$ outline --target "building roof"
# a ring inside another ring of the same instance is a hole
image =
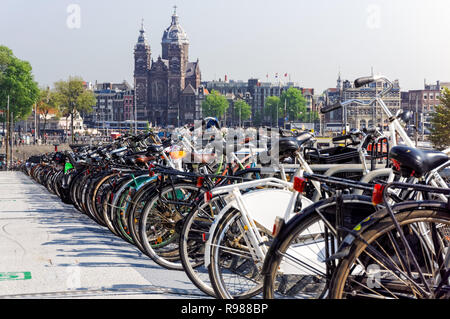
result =
[[[197,93],[193,86],[189,83],[184,89],[182,92],[182,94],[188,94],[195,95]]]

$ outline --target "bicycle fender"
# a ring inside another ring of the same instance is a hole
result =
[[[283,212],[280,217],[284,217],[285,213],[288,208],[289,203],[292,196],[292,191],[276,189],[261,189],[263,190],[253,191],[242,195],[243,199],[246,203],[255,221],[260,225],[267,229],[271,230],[277,216],[279,216],[278,212]],[[205,246],[205,266],[208,267],[210,263],[211,240],[214,236],[217,226],[227,211],[232,208],[239,210],[236,200],[232,200],[221,210],[214,220],[209,232],[209,236]],[[304,197],[301,197],[302,207],[306,207],[312,204],[312,201]],[[293,212],[290,217],[294,216],[297,212]],[[276,205],[276,209],[272,209],[274,205]],[[273,199],[277,197],[277,202]]]

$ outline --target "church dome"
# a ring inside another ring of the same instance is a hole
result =
[[[164,32],[162,40],[162,43],[172,43],[181,44],[188,43],[188,39],[186,34],[182,27],[181,26],[178,21],[178,16],[175,11],[173,12],[171,25],[164,31]]]

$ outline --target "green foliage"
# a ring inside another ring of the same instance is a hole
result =
[[[432,126],[431,131],[430,139],[434,146],[439,149],[444,149],[450,146],[450,91],[448,88],[444,88],[440,98],[441,104],[435,108],[436,113],[432,114],[431,121]]]
[[[281,109],[281,102],[279,97],[275,96],[270,96],[265,99],[265,105],[264,110],[265,114],[269,116],[270,118],[272,123],[277,123],[278,119],[278,117],[282,117],[285,111]]]
[[[41,134],[42,136],[45,131],[49,113],[58,113],[59,111],[55,92],[51,91],[49,87],[48,87],[44,89],[40,89],[39,96],[38,100],[36,104],[37,112],[44,117],[44,124]],[[45,134],[44,136],[44,141],[45,139]]]
[[[0,109],[6,110],[8,95],[10,99],[10,112],[12,112],[14,121],[27,118],[31,114],[33,106],[39,95],[39,89],[32,73],[32,68],[29,62],[21,60],[14,56],[12,50],[11,50],[5,46],[0,46]]]
[[[306,101],[301,92],[301,90],[291,87],[282,93],[280,100],[282,111],[280,114],[280,117],[283,117],[285,113],[285,106],[286,108],[286,115],[289,121],[301,120],[306,113]]]
[[[57,113],[59,110],[55,92],[51,91],[49,87],[48,87],[44,89],[40,89],[39,96],[38,100],[36,104],[37,110],[39,114],[44,115],[45,119],[48,115],[48,114],[52,112]]]
[[[83,86],[84,81],[79,77],[69,77],[68,81],[59,81],[54,84],[55,88],[55,97],[63,115],[67,117],[71,115],[76,114],[76,112],[84,112],[88,113],[92,112],[92,108],[96,103],[96,98],[93,92],[85,89]]]
[[[93,92],[85,89],[83,85],[84,81],[79,77],[69,77],[68,81],[59,81],[55,83],[55,98],[63,116],[67,117],[71,116],[71,134],[72,144],[74,141],[74,132],[73,128],[74,124],[74,116],[79,112],[83,112],[88,113],[92,112],[92,108],[96,103],[96,98]]]
[[[302,113],[300,117],[300,121],[303,122],[307,122],[311,123],[314,122],[319,119],[319,117],[318,112],[308,111],[306,109],[305,113]]]
[[[206,95],[205,99],[202,104],[202,112],[204,117],[209,117],[207,116],[216,117],[217,119],[221,119],[227,110],[229,106],[228,100],[216,90],[211,90],[210,94]]]
[[[234,111],[236,118],[241,119],[241,121],[247,120],[250,119],[251,115],[251,106],[247,104],[244,100],[238,100],[234,102]]]
[[[260,126],[262,123],[263,117],[260,111],[256,110],[252,120],[254,126]]]

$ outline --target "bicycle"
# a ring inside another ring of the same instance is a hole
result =
[[[336,260],[346,248],[337,249],[340,243],[345,248],[354,233],[351,229],[358,230],[363,225],[371,222],[378,213],[374,211],[374,199],[355,195],[344,195],[340,197],[332,197],[309,207],[301,214],[288,221],[283,220],[279,226],[280,230],[271,246],[264,265],[264,298],[303,298],[308,297],[321,298],[329,296],[330,283],[337,268]],[[396,146],[391,149],[390,156],[398,165],[394,167],[395,171],[404,178],[409,177],[412,173],[423,182],[427,181],[428,176],[433,169],[448,161],[448,157],[444,154],[439,152],[425,152],[417,150],[417,154],[410,148],[402,146]],[[328,183],[339,183],[344,187],[352,187],[373,193],[374,185],[357,182],[353,185],[347,181],[317,175],[303,174],[304,177]],[[406,200],[428,195],[410,191],[390,192],[390,199],[401,204]],[[316,228],[314,242],[304,234],[311,228]],[[351,202],[359,201],[356,206],[344,209],[345,198]],[[332,212],[322,211],[322,207],[328,208],[328,206],[340,208],[330,210]],[[423,161],[418,163],[414,161],[421,152]],[[405,184],[414,186],[416,190],[426,186],[414,184]],[[321,281],[322,286],[316,285],[312,279]],[[307,245],[310,255],[304,254]],[[350,218],[345,219],[345,214],[349,214]],[[396,181],[394,185],[404,185]],[[346,238],[344,233],[350,233]],[[358,219],[363,221],[358,223]],[[311,262],[312,258],[316,262]]]

